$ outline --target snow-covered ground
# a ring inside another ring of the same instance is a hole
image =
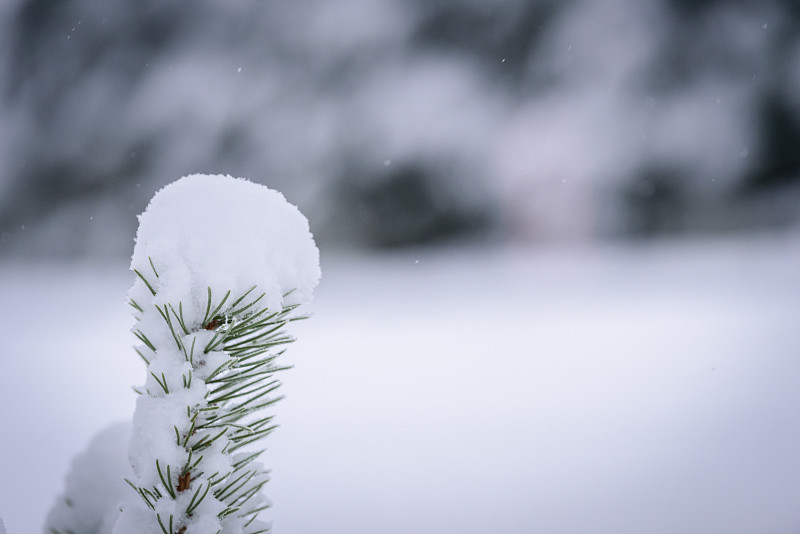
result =
[[[285,399],[276,408],[281,428],[271,437],[265,462],[274,469],[267,492],[275,507],[267,514],[277,534],[514,533],[783,534],[800,528],[800,235],[718,241],[550,250],[458,248],[357,257],[322,256],[323,278],[312,305],[313,319],[293,325],[297,340],[284,359],[296,366],[283,375]],[[133,351],[126,292],[133,279],[124,263],[39,265],[0,263],[3,349],[1,389],[0,512],[9,534],[39,533],[47,510],[61,488],[70,461],[103,426],[132,415],[134,399],[130,386],[144,381],[144,367]]]

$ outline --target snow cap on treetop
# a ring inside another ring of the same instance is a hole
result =
[[[155,304],[178,303],[197,309],[205,306],[209,287],[217,300],[230,290],[232,296],[240,295],[256,284],[259,293],[266,293],[262,303],[271,309],[309,301],[320,277],[319,253],[309,229],[308,221],[295,206],[287,202],[282,194],[265,186],[229,176],[196,174],[183,177],[158,191],[140,217],[131,267],[144,275],[157,293],[151,298]],[[151,293],[142,280],[137,279],[130,296],[144,301]]]

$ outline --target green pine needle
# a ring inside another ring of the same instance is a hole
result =
[[[133,332],[136,337],[149,348],[154,352],[156,352],[156,348],[153,344],[142,331],[137,329],[133,331]]]
[[[174,534],[173,525],[173,515],[170,515],[169,520],[169,530],[166,529],[162,521],[160,514],[157,513],[157,519],[160,526],[164,534]]]
[[[150,362],[142,353],[138,348],[134,347],[134,351],[138,354],[145,363],[148,367],[150,363]]]
[[[154,374],[156,373],[150,372],[151,376],[156,380],[163,390],[165,394],[169,394],[169,386],[168,388],[167,380],[164,373],[162,371],[162,378],[160,379]]]
[[[150,291],[153,296],[155,296],[156,292],[152,285],[149,282],[137,269],[133,269],[133,270],[145,284]]]
[[[156,465],[158,474],[163,486],[172,498],[174,499],[176,498],[176,494],[171,482],[172,479],[171,474],[171,470],[169,465],[167,465],[166,470],[166,481],[158,460],[156,460]]]
[[[205,490],[201,497],[200,493],[203,489],[203,484],[199,485],[192,498],[186,510],[187,514],[191,515],[202,502],[205,498],[210,490],[211,484],[207,483],[205,486]]]
[[[214,310],[214,311],[204,317],[203,323],[203,327],[207,328],[212,320],[218,317],[218,313],[222,308],[229,297],[231,292],[228,290],[223,298]],[[209,287],[209,297],[210,299],[211,291]]]
[[[152,257],[148,257],[150,265],[157,279],[158,277],[159,279],[159,275],[155,267],[153,262]]]

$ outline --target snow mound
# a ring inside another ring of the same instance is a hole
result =
[[[71,532],[81,534],[95,534],[111,532],[111,526],[119,510],[119,506],[131,491],[123,478],[132,476],[127,456],[127,448],[132,426],[128,422],[115,424],[98,433],[91,441],[86,451],[75,457],[66,478],[65,491],[57,500],[47,517],[45,532]],[[5,532],[2,527],[0,521],[0,534]]]
[[[287,202],[282,194],[265,186],[229,176],[196,174],[181,178],[158,191],[140,217],[131,267],[143,275],[156,292],[151,301],[157,305],[184,303],[188,315],[205,308],[209,287],[215,296],[223,296],[229,289],[232,295],[242,294],[256,284],[259,293],[266,293],[263,304],[272,309],[309,301],[320,277],[319,253],[309,229],[308,221],[295,206]],[[135,300],[148,301],[152,292],[141,279],[137,279],[130,296]],[[188,295],[193,302],[185,302]]]

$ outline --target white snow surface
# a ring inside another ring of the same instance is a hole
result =
[[[244,179],[227,176],[195,174],[183,177],[158,191],[140,218],[131,267],[144,275],[157,292],[152,303],[177,305],[182,301],[188,321],[203,315],[207,301],[208,287],[219,300],[229,289],[235,297],[257,284],[259,293],[266,292],[265,303],[270,309],[277,309],[286,304],[300,304],[311,300],[313,290],[320,278],[319,254],[305,217],[278,192]],[[138,279],[131,290],[131,297],[140,302],[149,302],[149,291],[143,281]],[[283,295],[291,291],[290,295],[284,300]]]
[[[796,497],[800,494],[800,357],[800,234],[718,240],[562,249],[462,248],[344,257],[322,255],[326,278],[308,308],[315,316],[293,326],[297,340],[280,362],[295,366],[280,376],[286,398],[274,407],[280,428],[265,441],[264,464],[273,471],[266,490],[274,506],[263,514],[277,534],[503,533],[616,534],[774,534],[800,531]],[[122,299],[131,280],[125,264],[62,264],[0,263],[0,290],[7,313],[0,323],[4,341],[0,454],[0,510],[9,534],[41,533],[47,511],[62,489],[70,461],[108,421],[131,418],[135,396],[128,386],[142,378],[142,363],[131,350],[130,309]]]

